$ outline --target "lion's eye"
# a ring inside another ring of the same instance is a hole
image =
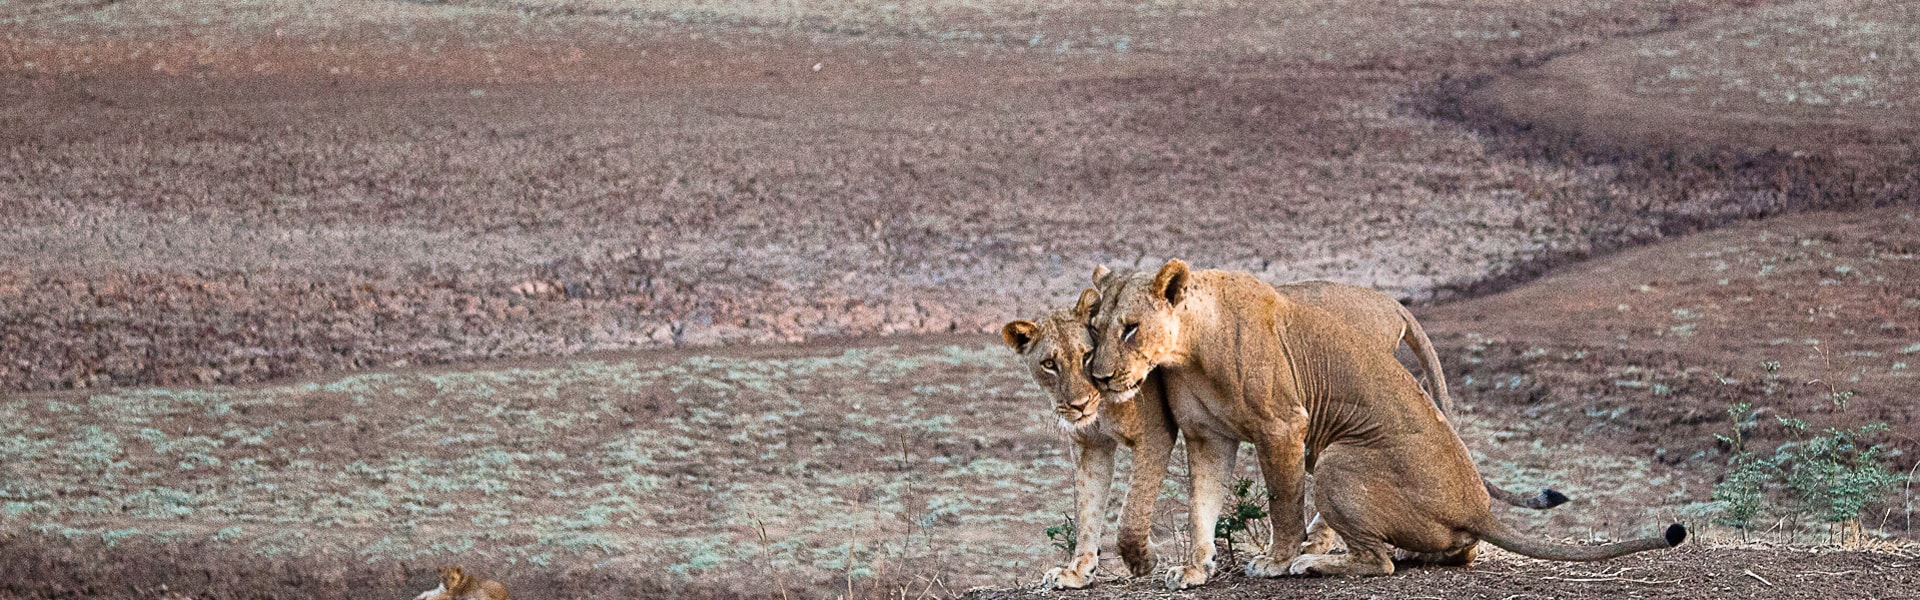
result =
[[[1123,340],[1131,341],[1137,332],[1138,327],[1138,323],[1131,323],[1124,326],[1123,333]]]
[[[1057,373],[1057,363],[1052,359],[1050,358],[1045,360],[1041,364],[1042,368],[1051,373]]]
[[[1086,369],[1090,369],[1093,358],[1093,353],[1090,352],[1083,356],[1082,361],[1082,366]]]

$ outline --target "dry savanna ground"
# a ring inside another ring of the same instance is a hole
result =
[[[1911,473],[1920,452],[1913,391],[1920,368],[1920,160],[1913,149],[1920,10],[1901,2],[1549,1],[834,2],[581,0],[91,2],[0,1],[0,457],[0,597],[412,597],[441,563],[463,563],[508,583],[518,597],[931,596],[1021,597],[1059,553],[1041,533],[1071,507],[1070,446],[1050,422],[1044,398],[990,331],[1075,296],[1095,263],[1151,268],[1169,256],[1282,281],[1318,277],[1377,287],[1418,304],[1460,398],[1458,426],[1486,476],[1515,489],[1554,485],[1577,501],[1548,513],[1500,513],[1533,534],[1574,541],[1627,537],[1685,521],[1701,544],[1601,565],[1561,566],[1494,552],[1473,569],[1417,569],[1375,581],[1222,579],[1197,596],[1488,597],[1909,597],[1916,585],[1911,484],[1869,505],[1859,537],[1779,514],[1748,534],[1713,525],[1736,403],[1832,428],[1886,422],[1887,465]],[[1185,493],[1177,460],[1154,531],[1162,561],[1180,553]],[[1162,596],[1112,562],[1086,596]],[[1751,444],[1792,442],[1797,432],[1759,420]]]

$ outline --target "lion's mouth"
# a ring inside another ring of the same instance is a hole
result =
[[[1103,387],[1103,395],[1107,400],[1115,402],[1125,402],[1134,398],[1137,394],[1143,379],[1127,378],[1123,383],[1116,377],[1116,381],[1108,381]]]
[[[1064,424],[1077,428],[1091,423],[1098,415],[1098,399],[1086,403],[1085,408],[1076,408],[1069,406],[1060,406],[1056,408],[1056,413],[1062,420]]]

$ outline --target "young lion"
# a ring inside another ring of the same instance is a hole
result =
[[[1528,540],[1491,516],[1489,496],[1466,449],[1441,412],[1391,355],[1325,309],[1293,300],[1248,274],[1189,270],[1184,262],[1172,259],[1157,274],[1128,277],[1105,286],[1088,322],[1096,344],[1086,372],[1108,401],[1122,401],[1139,394],[1150,373],[1161,375],[1160,386],[1187,445],[1192,477],[1192,556],[1168,573],[1168,586],[1178,589],[1205,583],[1213,567],[1213,530],[1220,506],[1221,481],[1239,440],[1253,441],[1269,493],[1273,535],[1267,553],[1247,564],[1248,575],[1315,574],[1383,575],[1393,573],[1393,548],[1435,556],[1444,564],[1470,564],[1480,539],[1525,556],[1556,560],[1598,560],[1677,545],[1686,538],[1684,526],[1672,524],[1662,536],[1599,546],[1566,546]],[[1315,508],[1349,548],[1346,554],[1301,553],[1304,474],[1315,471]]]
[[[415,600],[510,600],[510,596],[504,586],[499,582],[467,574],[461,566],[446,566],[440,568],[441,586],[418,595]]]
[[[1084,365],[1091,349],[1087,331],[1087,314],[1098,300],[1096,290],[1088,289],[1073,310],[1057,310],[1035,322],[1013,321],[1002,328],[1005,341],[1026,360],[1035,381],[1050,393],[1057,414],[1080,451],[1075,481],[1078,530],[1075,555],[1067,565],[1051,568],[1042,579],[1042,586],[1077,589],[1090,583],[1097,564],[1103,512],[1112,479],[1115,447],[1123,444],[1133,451],[1135,464],[1123,510],[1117,544],[1124,562],[1136,576],[1146,575],[1153,568],[1147,540],[1152,511],[1174,439],[1174,424],[1160,393],[1158,376],[1149,375],[1136,401],[1102,404],[1099,393],[1085,375]],[[1429,340],[1411,315],[1397,301],[1372,289],[1321,281],[1305,281],[1275,287],[1291,298],[1327,309],[1391,352],[1404,338],[1435,385],[1435,404],[1446,407],[1445,382]],[[1568,498],[1551,489],[1526,498],[1488,483],[1488,492],[1514,506],[1544,509],[1566,502]],[[1325,552],[1338,546],[1338,537],[1317,518],[1308,531],[1307,551]],[[1095,285],[1106,285],[1115,275],[1103,266],[1094,271]]]
[[[1152,513],[1174,442],[1174,425],[1155,389],[1157,377],[1145,383],[1140,402],[1102,403],[1099,392],[1084,375],[1084,359],[1091,353],[1084,314],[1093,301],[1093,290],[1088,289],[1076,309],[1055,311],[1035,322],[1013,321],[1002,328],[1005,340],[1027,363],[1036,382],[1049,393],[1057,414],[1080,452],[1074,481],[1078,524],[1074,557],[1067,565],[1054,567],[1044,574],[1042,585],[1059,588],[1080,588],[1090,584],[1096,567],[1105,507],[1112,481],[1116,445],[1123,444],[1132,450],[1134,463],[1118,531],[1117,546],[1125,563],[1137,577],[1151,573],[1153,566],[1148,544]]]

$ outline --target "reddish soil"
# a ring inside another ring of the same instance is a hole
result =
[[[0,226],[0,389],[260,381],[324,371],[667,346],[785,341],[904,332],[980,332],[1070,298],[1092,263],[1146,264],[1172,256],[1286,280],[1333,276],[1420,298],[1530,266],[1540,258],[1609,247],[1662,231],[1626,189],[1586,171],[1492,155],[1469,131],[1411,110],[1437,79],[1463,80],[1595,42],[1709,14],[1716,2],[1604,5],[1567,1],[1385,7],[1356,3],[1198,8],[1167,16],[1150,7],[1044,12],[931,9],[910,19],[869,15],[866,5],[826,13],[849,24],[825,28],[812,13],[777,22],[752,9],[733,19],[622,5],[368,3],[346,7],[260,1],[229,6],[143,2],[22,4],[0,28]]]
[[[1442,356],[1452,372],[1477,379],[1479,407],[1503,406],[1509,418],[1581,423],[1596,414],[1614,415],[1600,427],[1582,431],[1674,465],[1703,461],[1709,470],[1725,459],[1711,434],[1728,431],[1727,407],[1742,401],[1821,426],[1851,427],[1874,420],[1892,425],[1887,441],[1903,451],[1893,462],[1904,471],[1920,459],[1920,406],[1910,397],[1920,374],[1920,250],[1920,209],[1893,208],[1850,213],[1818,213],[1745,224],[1643,248],[1568,268],[1506,293],[1432,308],[1424,319],[1440,345],[1457,349]],[[1778,441],[1786,432],[1768,418],[1756,435]]]

